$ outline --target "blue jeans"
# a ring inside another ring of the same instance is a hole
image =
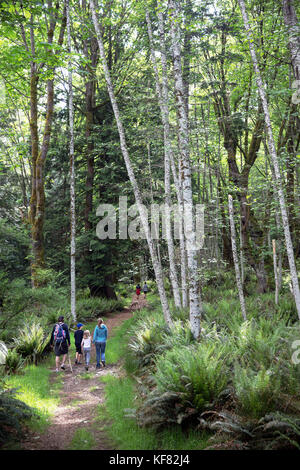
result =
[[[84,353],[85,360],[87,367],[89,364],[90,360],[91,348],[85,348],[83,349]]]
[[[100,365],[100,359],[101,357],[101,361],[105,362],[105,354],[106,342],[95,342],[96,352],[96,357],[97,365]]]

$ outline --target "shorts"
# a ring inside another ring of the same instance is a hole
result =
[[[59,356],[61,355],[68,354],[68,346],[67,341],[64,341],[60,343],[55,343],[55,349],[54,347],[55,356]]]
[[[76,344],[75,343],[76,351],[78,354],[82,354],[82,351],[81,344],[78,345]]]

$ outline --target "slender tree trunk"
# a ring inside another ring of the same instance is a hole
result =
[[[107,86],[119,133],[121,148],[128,174],[134,193],[143,228],[146,236],[150,253],[155,274],[159,293],[165,320],[168,325],[172,325],[172,321],[167,298],[164,286],[163,274],[161,265],[158,260],[154,244],[149,230],[148,219],[143,207],[141,194],[136,180],[128,152],[124,129],[114,91],[109,70],[107,64],[100,26],[96,14],[94,0],[90,0],[90,4],[92,13],[93,21],[96,33],[104,72]]]
[[[261,76],[255,51],[253,38],[250,28],[244,0],[239,0],[239,4],[241,9],[244,23],[247,34],[251,56],[256,76],[257,84],[264,112],[265,119],[265,123],[268,139],[269,150],[274,168],[276,189],[277,190],[285,237],[286,247],[289,263],[293,292],[299,319],[300,321],[300,293],[297,273],[289,225],[281,177],[279,165],[273,134],[269,110],[265,89]]]
[[[71,284],[71,312],[74,323],[76,323],[76,272],[75,267],[76,259],[76,243],[75,245],[76,227],[75,202],[75,173],[74,150],[74,121],[73,98],[73,91],[72,68],[71,55],[72,49],[71,42],[70,19],[70,1],[67,0],[67,23],[68,45],[68,50],[70,57],[68,64],[68,68],[69,106],[69,130],[70,140],[69,145],[70,167],[70,224],[71,228],[70,232],[71,238],[70,264]]]
[[[289,46],[291,55],[291,59],[294,77],[296,80],[300,80],[300,27],[295,8],[293,0],[282,0],[283,15],[285,24],[288,31],[289,37]]]
[[[181,303],[176,265],[175,264],[175,255],[173,237],[171,229],[171,190],[170,177],[171,147],[170,131],[169,114],[168,93],[167,85],[166,81],[167,77],[164,77],[162,86],[161,87],[156,61],[153,43],[153,38],[152,33],[151,22],[148,10],[146,12],[146,20],[147,22],[150,47],[151,58],[155,74],[156,90],[159,102],[164,132],[164,154],[165,176],[165,222],[167,243],[170,271],[170,277],[173,293],[175,305],[177,307],[181,307]]]
[[[191,332],[196,339],[200,336],[200,322],[202,311],[201,299],[198,290],[198,264],[196,244],[196,234],[193,219],[193,201],[192,186],[191,169],[189,151],[189,141],[188,118],[186,112],[186,108],[184,88],[182,72],[181,57],[179,19],[178,4],[173,0],[169,0],[169,14],[171,25],[171,46],[173,54],[174,66],[175,92],[178,112],[179,138],[179,143],[181,156],[180,169],[180,173],[182,181],[182,190],[184,205],[185,236],[189,278],[189,301]]]
[[[185,243],[184,238],[183,215],[183,201],[182,190],[178,176],[174,159],[173,152],[170,150],[170,161],[173,179],[176,191],[177,200],[179,212],[179,230],[180,256],[181,280],[182,302],[183,307],[188,307],[188,297],[187,274],[187,265]],[[163,14],[160,7],[160,2],[158,2],[158,9],[157,13],[158,19],[158,25],[160,41],[161,62],[162,68],[162,86],[163,94],[166,98],[166,102],[168,102],[168,80],[167,57],[165,41],[164,24]],[[169,124],[169,115],[168,118],[168,126]]]
[[[276,305],[278,304],[279,288],[278,276],[277,261],[276,244],[276,240],[274,239],[272,240],[273,252],[273,260],[274,270],[275,288],[275,301]]]
[[[239,295],[240,302],[242,314],[245,321],[247,319],[246,314],[245,304],[242,284],[240,275],[239,262],[236,243],[236,236],[234,220],[234,216],[232,196],[228,195],[229,213],[231,232],[232,251],[235,269],[237,287]]]

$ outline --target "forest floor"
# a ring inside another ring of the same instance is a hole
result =
[[[31,432],[27,433],[21,445],[23,450],[66,450],[74,447],[72,441],[76,433],[82,430],[92,437],[92,446],[88,450],[114,450],[114,443],[110,441],[103,427],[103,421],[99,424],[97,408],[101,405],[105,405],[104,383],[100,380],[102,376],[109,374],[119,376],[123,374],[121,361],[115,364],[107,364],[105,368],[95,369],[95,348],[92,347],[90,366],[87,373],[84,365],[74,365],[74,357],[70,357],[73,373],[71,370],[67,359],[66,370],[58,373],[63,375],[63,386],[60,392],[60,402],[48,428],[44,434]],[[134,296],[130,307],[120,312],[106,315],[105,323],[108,329],[110,337],[114,334],[114,330],[120,326],[123,322],[131,317],[134,310],[140,309],[146,306],[146,301],[142,295],[139,300]],[[55,359],[53,355],[53,368],[50,378],[50,383],[54,383],[58,377],[55,368]],[[109,340],[107,345],[109,349]]]

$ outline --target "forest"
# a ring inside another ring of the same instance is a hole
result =
[[[0,450],[158,450],[300,450],[300,209],[300,2],[291,0],[0,0]],[[74,335],[80,324],[93,335],[100,316],[108,328],[106,360],[99,372],[94,366],[97,349],[91,349],[91,369],[76,365]],[[60,316],[68,326],[71,340],[66,371],[56,370],[50,335]],[[68,418],[75,423],[66,432]]]

